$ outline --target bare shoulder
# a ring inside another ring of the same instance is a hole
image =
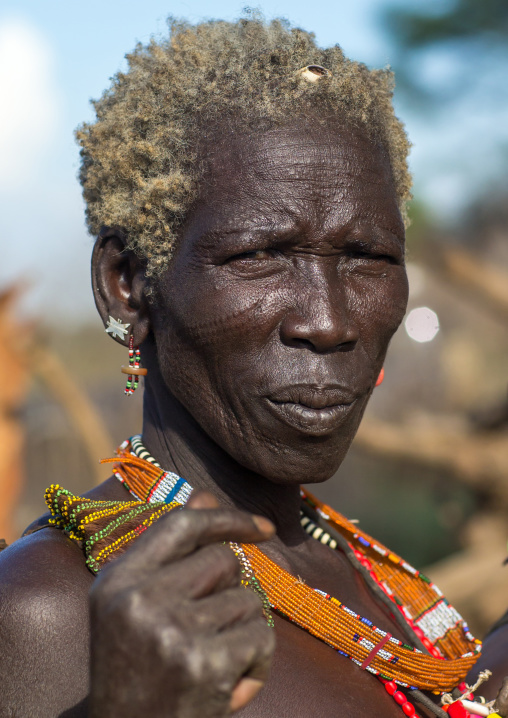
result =
[[[27,601],[34,596],[41,599],[58,595],[61,599],[62,592],[72,595],[88,591],[93,580],[93,576],[88,570],[85,564],[83,552],[75,542],[68,539],[61,530],[50,528],[44,528],[38,532],[22,537],[0,553],[0,594],[3,603],[8,593],[21,591]]]
[[[78,710],[64,713],[84,699],[88,691],[89,638],[88,615],[88,593],[94,579],[86,567],[81,549],[57,529],[47,528],[20,539],[0,553],[0,684],[2,688],[0,699],[0,716],[38,716],[83,715]]]
[[[47,621],[53,617],[52,607],[58,608],[58,624],[65,616],[65,612],[71,612],[76,620],[76,609],[80,606],[88,606],[88,592],[93,582],[94,578],[86,566],[83,552],[77,544],[66,537],[62,531],[54,528],[42,528],[38,530],[39,526],[47,526],[48,513],[32,523],[24,533],[28,533],[0,553],[0,615],[4,618],[11,613],[21,615],[26,611],[27,617],[44,609]],[[118,481],[110,479],[88,492],[84,496],[102,500],[125,500],[125,491]]]

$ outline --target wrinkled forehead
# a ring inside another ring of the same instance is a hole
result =
[[[324,125],[299,121],[292,126],[251,134],[230,132],[211,141],[204,148],[207,169],[200,190],[196,208],[206,212],[209,220],[222,226],[237,222],[239,217],[254,224],[283,218],[302,219],[333,223],[338,221],[337,211],[341,222],[359,220],[380,223],[398,234],[404,235],[389,158],[384,148],[361,131],[338,123]]]

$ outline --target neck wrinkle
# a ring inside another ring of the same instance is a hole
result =
[[[209,437],[185,408],[167,388],[162,379],[154,381],[153,373],[150,369],[150,380],[146,380],[143,407],[143,442],[148,450],[165,470],[173,471],[186,480],[194,489],[210,491],[221,504],[264,516],[272,521],[277,529],[276,536],[263,544],[263,550],[279,560],[285,548],[295,547],[308,539],[300,524],[300,494],[298,486],[283,486],[249,470],[239,464]]]

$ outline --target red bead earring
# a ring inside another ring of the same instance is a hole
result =
[[[377,380],[375,386],[377,387],[381,385],[384,379],[385,372],[384,367],[383,367],[380,372]]]
[[[140,352],[139,347],[134,347],[132,334],[129,339],[129,366],[127,367],[121,366],[121,372],[128,375],[125,390],[125,394],[129,396],[137,389],[139,382],[139,376],[147,376],[147,369],[140,366]]]

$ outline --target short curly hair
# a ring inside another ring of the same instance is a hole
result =
[[[130,248],[146,259],[148,275],[154,275],[166,267],[177,242],[179,230],[196,195],[198,183],[203,170],[198,151],[200,136],[212,127],[229,122],[252,133],[270,126],[284,125],[288,117],[311,115],[321,122],[336,116],[363,129],[387,151],[401,211],[405,219],[411,184],[407,163],[409,144],[402,124],[395,116],[392,104],[393,76],[389,69],[370,70],[363,64],[348,60],[338,45],[325,50],[318,47],[313,34],[291,26],[284,20],[275,20],[268,24],[255,15],[235,22],[209,21],[194,26],[170,19],[168,36],[136,47],[127,57],[128,70],[117,74],[101,98],[94,102],[97,121],[78,127],[76,136],[81,148],[80,180],[82,184],[89,230],[95,236],[103,226],[118,226],[126,232]],[[299,69],[310,65],[322,66],[328,70],[317,82],[307,82]]]

